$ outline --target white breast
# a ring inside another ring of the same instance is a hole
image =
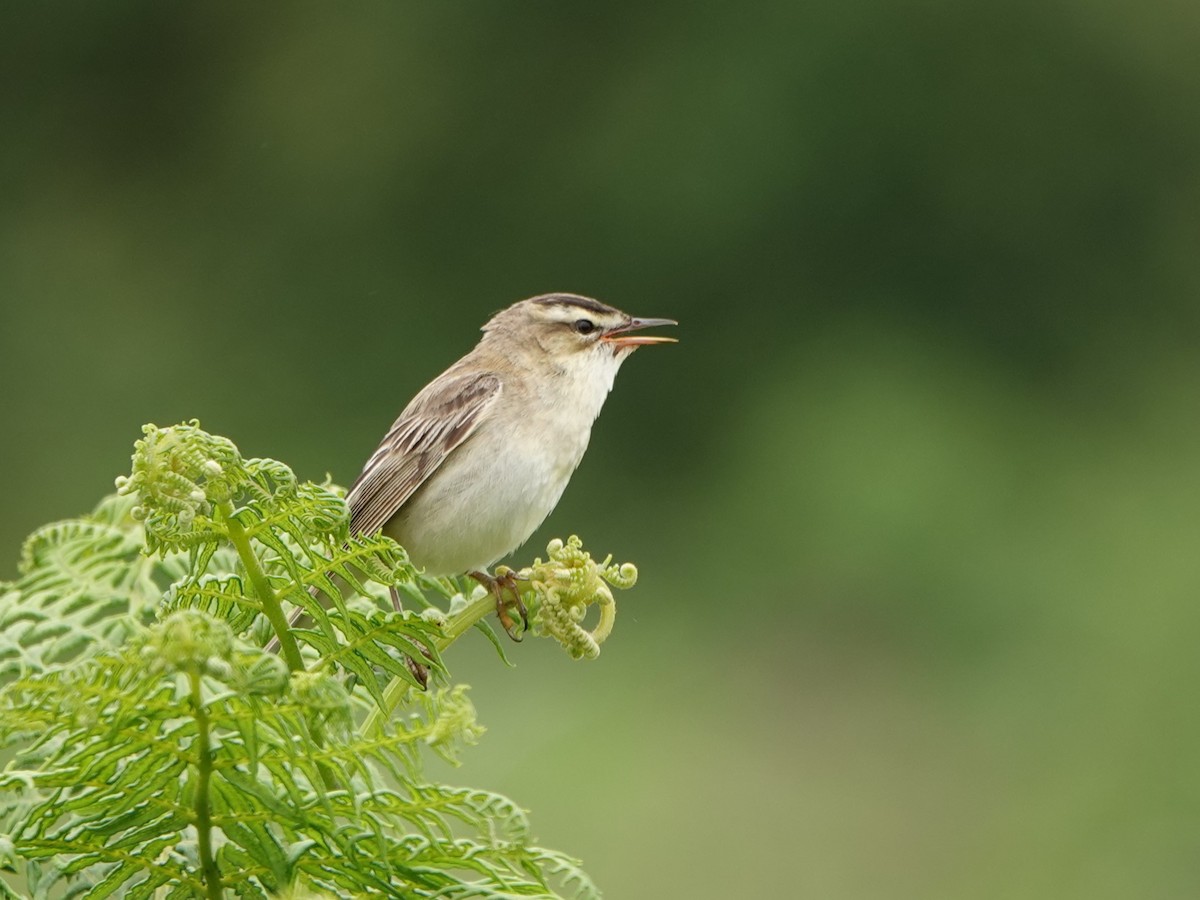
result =
[[[586,450],[592,426],[612,386],[617,370],[627,353],[611,354],[606,346],[596,348],[603,356],[580,360],[539,386],[538,390],[518,403],[503,402],[518,399],[508,392],[471,437],[455,450],[383,530],[407,549],[414,563],[436,576],[485,569],[520,546],[553,510]]]

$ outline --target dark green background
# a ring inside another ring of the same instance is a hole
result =
[[[1200,4],[1174,2],[862,0],[834,3],[6,3],[0,11],[0,462],[5,480],[0,575],[12,576],[22,536],[42,522],[88,510],[124,470],[140,424],[197,417],[253,455],[278,456],[306,477],[349,481],[408,396],[470,346],[491,311],[534,292],[579,290],[638,314],[679,318],[680,346],[642,351],[626,366],[565,500],[518,560],[532,559],[549,536],[580,532],[591,549],[640,563],[642,582],[620,600],[616,633],[596,663],[573,663],[542,642],[512,648],[517,670],[505,670],[480,640],[451,654],[492,731],[449,778],[510,793],[530,808],[541,840],[580,855],[610,897],[1015,898],[1195,897],[1200,893],[1200,728],[1195,707],[1200,629],[1200,61]]]

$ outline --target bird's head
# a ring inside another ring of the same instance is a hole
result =
[[[621,361],[639,346],[675,342],[675,338],[639,333],[645,328],[678,324],[674,320],[661,318],[636,318],[599,301],[575,294],[553,293],[538,296],[521,301],[495,315],[483,328],[486,333],[501,332],[508,340],[517,339],[527,352],[542,353],[564,366],[572,366],[585,359],[599,357],[603,360]]]

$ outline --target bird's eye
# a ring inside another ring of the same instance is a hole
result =
[[[591,333],[595,330],[596,326],[591,320],[585,318],[575,321],[572,328],[578,333],[582,335],[586,335]]]

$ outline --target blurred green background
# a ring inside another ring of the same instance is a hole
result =
[[[305,477],[349,481],[414,390],[471,346],[491,311],[548,289],[587,292],[637,314],[679,318],[680,346],[640,352],[625,368],[564,502],[518,559],[532,559],[550,536],[580,532],[591,550],[638,562],[643,580],[619,601],[617,631],[596,663],[573,663],[541,641],[512,648],[512,672],[479,640],[451,655],[491,731],[451,779],[507,792],[531,809],[540,840],[579,855],[610,898],[1110,898],[1200,896],[1200,728],[1195,705],[1200,627],[1200,304],[1200,5],[1174,2],[847,0],[841,3],[129,3],[5,4],[0,10],[0,463],[9,483],[0,524],[0,577],[12,577],[22,536],[43,522],[88,510],[124,470],[140,424],[198,418],[251,454],[281,457]]]

